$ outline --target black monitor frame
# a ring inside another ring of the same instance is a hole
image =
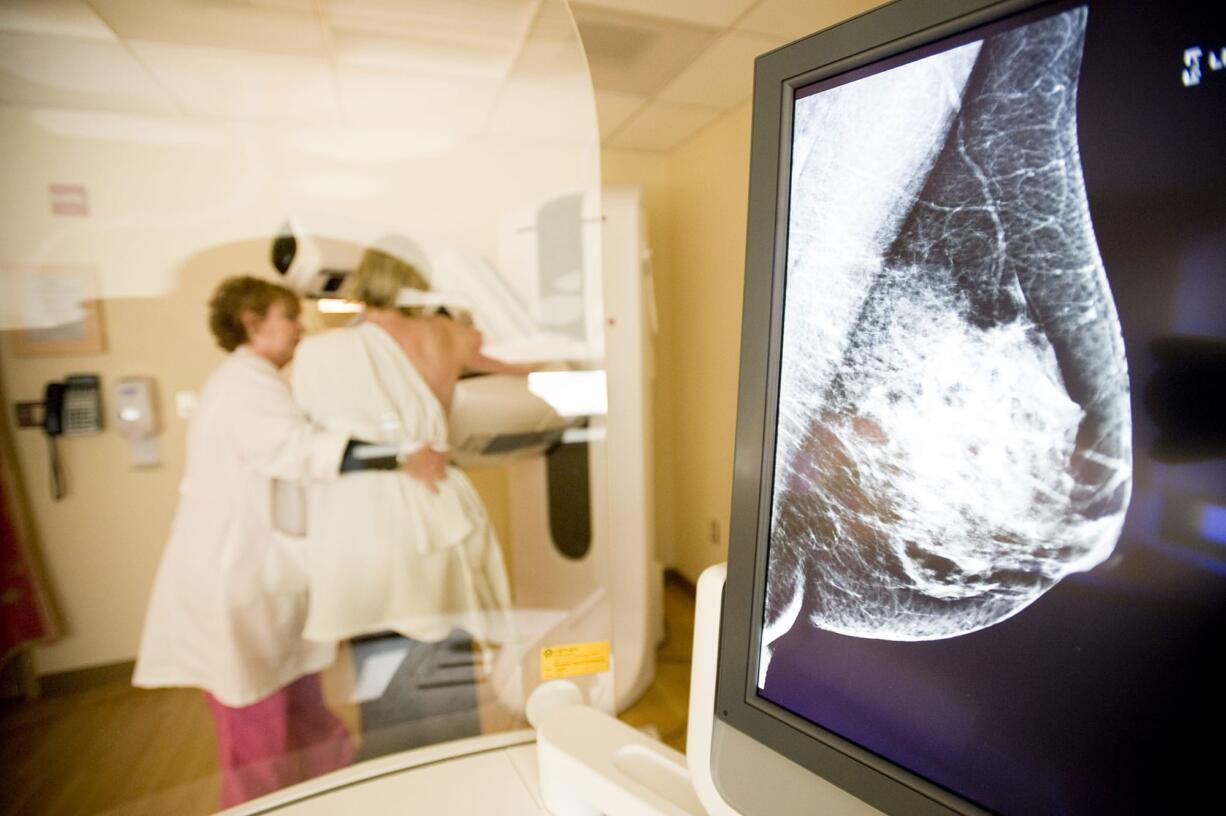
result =
[[[793,106],[796,91],[817,81],[869,65],[1043,5],[1053,5],[1045,0],[899,0],[759,57],[755,68],[742,332],[727,581],[723,606],[716,698],[716,728],[729,727],[878,809],[891,813],[926,814],[979,814],[983,809],[759,697],[756,682],[765,602],[764,595],[775,462],[775,435],[781,354]],[[717,787],[733,773],[745,774],[745,768],[721,767],[718,745],[710,761]]]

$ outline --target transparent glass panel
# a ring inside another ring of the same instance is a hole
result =
[[[0,11],[0,163],[5,181],[0,229],[4,511],[4,679],[0,763],[21,784],[0,786],[0,811],[72,813],[131,812],[205,813],[343,766],[429,744],[524,727],[525,701],[546,678],[569,678],[593,706],[621,708],[653,672],[648,621],[647,351],[637,199],[619,200],[619,284],[601,275],[605,244],[595,109],[583,49],[562,0],[368,0],[99,3],[13,4]],[[614,607],[624,595],[630,615],[616,625],[623,679],[613,682]],[[221,284],[243,274],[287,289]],[[367,306],[347,300],[361,268]],[[619,352],[606,361],[606,330]]]

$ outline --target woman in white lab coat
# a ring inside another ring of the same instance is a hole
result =
[[[286,288],[251,276],[224,280],[210,302],[210,327],[220,346],[232,353],[206,381],[189,424],[187,456],[179,506],[152,592],[133,681],[141,687],[188,686],[205,690],[215,722],[223,770],[222,805],[226,807],[349,763],[354,750],[344,725],[323,704],[318,672],[334,660],[334,644],[306,641],[300,636],[307,609],[302,540],[277,531],[273,512],[277,480],[297,484],[333,479],[352,458],[354,444],[345,433],[326,430],[311,423],[298,407],[277,371],[289,362],[302,335],[297,297]],[[441,476],[441,464],[418,456],[405,463],[406,471],[429,482]],[[394,458],[364,466],[398,467]]]

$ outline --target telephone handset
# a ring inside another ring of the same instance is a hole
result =
[[[63,416],[66,385],[60,382],[51,382],[46,385],[44,394],[43,409],[43,424],[44,432],[51,437],[62,435],[63,430]]]
[[[65,485],[56,442],[56,438],[62,435],[73,435],[91,433],[101,430],[101,393],[99,377],[95,375],[71,375],[62,382],[50,382],[45,386],[43,408],[43,428],[48,441],[52,498],[58,500],[65,495]]]

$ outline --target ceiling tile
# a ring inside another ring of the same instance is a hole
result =
[[[337,86],[345,123],[358,126],[393,127],[412,127],[424,133],[456,135],[476,133],[484,127],[497,93],[497,85],[489,82],[414,76],[401,73],[372,71],[342,67],[337,69]]]
[[[755,0],[662,0],[589,0],[582,0],[582,5],[600,7],[612,10],[666,18],[705,25],[720,27],[728,27],[749,8],[754,5]]]
[[[645,107],[618,130],[606,141],[606,146],[611,148],[653,151],[668,151],[707,125],[722,113],[721,109],[666,102],[653,102]]]
[[[658,98],[668,101],[717,107],[728,108],[747,100],[752,95],[754,58],[785,43],[781,38],[738,32],[730,32],[701,54],[696,61],[679,75],[661,91]]]
[[[380,127],[372,126],[352,127],[323,125],[316,127],[295,128],[287,137],[286,145],[293,152],[302,156],[332,160],[355,164],[406,161],[450,148],[455,140],[439,133],[431,134],[418,127]]]
[[[254,51],[265,53],[320,57],[326,53],[327,34],[314,14],[305,14],[292,8],[257,7],[243,2],[207,0],[90,0],[97,13],[121,39],[183,44]]]
[[[638,95],[601,91],[596,91],[595,96],[601,139],[605,139],[614,132],[647,102],[646,98]]]
[[[22,32],[105,40],[116,40],[114,34],[83,0],[4,0],[0,5],[0,31]]]
[[[126,144],[173,145],[195,147],[223,146],[227,141],[223,128],[196,121],[191,121],[172,116],[149,116],[107,111],[56,110],[43,110],[33,113],[33,120],[44,131],[77,140],[84,139],[117,142]]]
[[[750,12],[737,22],[736,29],[774,35],[788,42],[796,40],[862,13],[883,4],[884,0],[826,0],[820,3],[809,0],[761,0]]]
[[[430,38],[417,39],[397,36],[385,36],[361,32],[340,31],[333,37],[337,65],[397,71],[419,75],[475,77],[502,80],[515,57],[517,41],[510,41],[497,47],[477,47],[469,43],[445,42]]]
[[[119,42],[3,32],[0,36],[0,98],[10,104],[38,108],[81,108],[93,110],[110,109],[129,112],[175,112],[173,100],[142,66]]]
[[[422,40],[432,39],[442,43],[466,43],[470,45],[494,45],[497,49],[524,36],[537,12],[539,0],[375,0],[324,0],[323,5],[328,25],[337,30],[372,33],[394,36],[410,36]]]
[[[273,9],[279,11],[289,11],[304,14],[313,14],[316,6],[316,0],[243,0],[247,4],[259,8]]]
[[[616,12],[575,4],[572,9],[586,52],[593,84],[597,90],[644,96],[652,96],[694,60],[720,34],[717,29],[685,23]]]
[[[555,1],[541,5],[540,12],[518,46],[519,50],[512,72],[512,81],[519,81],[531,78],[547,78],[552,81],[560,77],[582,80],[589,102],[591,84],[583,45],[573,20],[565,4]]]
[[[599,141],[597,114],[591,97],[590,86],[584,81],[569,82],[560,78],[554,82],[539,80],[511,84],[499,95],[487,131],[490,138],[496,141],[505,139],[549,145],[558,151],[559,158],[566,153],[598,149]]]
[[[511,68],[538,12],[538,0],[412,0],[325,0],[325,18],[333,31],[337,63],[346,66],[400,71],[433,76],[483,77],[495,81],[503,79]]]
[[[286,55],[141,41],[132,41],[129,46],[189,115],[246,121],[318,123],[336,121],[341,114],[336,99],[336,88],[330,66],[322,60]]]
[[[555,146],[564,150],[597,148],[599,143],[598,122],[587,61],[572,17],[564,2],[543,3],[507,81],[501,89],[488,131],[492,138],[502,137]]]

